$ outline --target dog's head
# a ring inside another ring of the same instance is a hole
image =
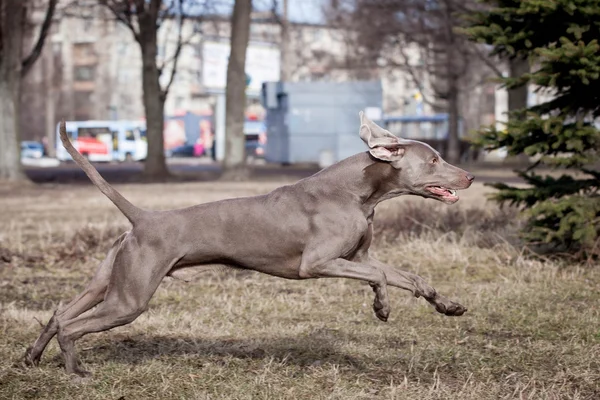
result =
[[[407,191],[411,194],[417,195],[427,198],[432,198],[448,204],[453,204],[459,200],[455,190],[465,189],[469,187],[474,179],[473,175],[444,161],[438,152],[428,145],[418,141],[399,138],[371,121],[361,111],[360,116],[361,121],[360,132],[361,139],[368,145],[370,154],[379,161],[387,163],[391,166],[393,173],[387,178],[393,180],[394,187]]]

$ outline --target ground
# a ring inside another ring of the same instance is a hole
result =
[[[248,272],[209,273],[190,284],[166,278],[153,299],[148,311],[132,324],[106,333],[88,335],[76,344],[83,364],[95,374],[91,380],[79,381],[65,374],[56,341],[52,341],[38,368],[24,368],[19,361],[59,303],[70,299],[83,288],[113,239],[128,227],[126,219],[91,185],[41,185],[22,188],[0,187],[0,399],[35,399],[322,399],[600,399],[600,269],[531,258],[515,236],[519,224],[514,210],[501,210],[485,201],[485,189],[478,183],[463,193],[458,204],[450,206],[423,199],[397,199],[381,205],[377,210],[374,254],[383,261],[417,272],[443,293],[467,306],[469,310],[463,317],[452,318],[440,315],[424,301],[400,289],[390,288],[392,312],[388,323],[378,321],[371,308],[373,293],[367,284],[343,279],[288,281]],[[136,204],[149,209],[168,209],[229,197],[264,193],[285,182],[249,183],[198,182],[161,185],[120,185],[116,186]]]

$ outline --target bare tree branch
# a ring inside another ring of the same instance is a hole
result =
[[[496,75],[501,78],[502,76],[503,78],[503,73],[498,67],[490,58],[490,57],[482,52],[479,47],[479,46],[474,45],[476,46],[473,46],[473,54],[486,64],[487,67],[491,69],[494,73]]]
[[[136,0],[137,7],[139,7],[139,9],[145,9],[146,13],[151,16],[154,20],[158,22],[158,18],[160,10],[162,4],[162,0],[150,0],[149,3],[144,0]],[[146,6],[147,8],[143,7]]]
[[[279,1],[277,0],[272,0],[271,7],[271,13],[274,20],[278,25],[283,25],[284,22],[283,22],[281,17],[278,12]]]
[[[159,70],[162,74],[162,72],[167,65],[174,62],[179,56],[182,49],[186,46],[191,44],[193,39],[197,35],[194,33],[190,35],[185,39],[181,39],[183,40],[177,42],[181,44],[179,51],[178,53],[177,48],[173,55],[169,58],[162,61],[158,67]]]
[[[118,2],[109,0],[99,0],[100,4],[108,8],[113,14],[117,20],[121,22],[127,27],[128,27],[134,36],[135,39],[139,44],[141,39],[139,32],[135,27],[132,20],[131,4],[127,1]],[[136,10],[137,12],[137,5]]]
[[[48,6],[42,26],[40,30],[36,44],[30,53],[22,62],[21,76],[25,76],[30,70],[33,65],[41,54],[47,36],[49,32],[56,7],[58,0],[49,0]]]
[[[175,10],[176,0],[170,0],[168,6],[164,6],[164,2],[163,1],[163,6],[161,10],[159,10],[158,19],[161,21],[165,19],[168,16],[173,14]]]
[[[182,33],[185,16],[183,12],[183,0],[178,0],[178,9],[179,13],[178,18],[178,25],[177,46],[175,52],[173,56],[173,65],[171,71],[169,80],[166,86],[162,89],[161,94],[165,100],[167,95],[174,80],[177,70],[177,66],[182,48],[184,44],[182,40]]]
[[[165,100],[174,81],[177,70],[178,61],[182,50],[184,46],[189,45],[196,34],[194,31],[187,39],[183,40],[183,27],[188,15],[184,12],[183,8],[185,0],[177,0],[177,10],[176,12],[178,20],[178,24],[177,43],[175,51],[173,55],[170,59],[164,61],[159,67],[159,73],[162,73],[163,69],[167,64],[172,62],[172,67],[170,73],[169,81],[164,88],[162,88],[161,94]],[[208,3],[204,3],[203,11],[201,14],[207,11]]]
[[[422,96],[424,102],[430,106],[434,107],[436,102],[431,101],[426,93],[422,84],[421,85],[422,79],[418,77],[416,72],[410,62],[409,58],[405,51],[403,46],[398,46],[398,49],[401,54],[403,58],[403,64],[401,68],[408,72],[414,85],[418,88]]]

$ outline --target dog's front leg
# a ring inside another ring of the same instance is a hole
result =
[[[417,297],[422,297],[435,307],[438,312],[450,316],[460,316],[466,312],[467,308],[441,295],[421,277],[415,274],[398,269],[381,262],[370,256],[368,264],[384,272],[387,281],[389,285],[410,291]]]
[[[300,276],[305,279],[327,277],[332,277],[356,279],[366,281],[370,284],[376,294],[375,300],[373,306],[376,316],[381,320],[385,322],[388,318],[391,310],[387,290],[386,276],[381,270],[365,263],[355,262],[340,258],[323,262],[315,262],[309,261],[304,257],[302,263]]]

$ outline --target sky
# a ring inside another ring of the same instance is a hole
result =
[[[292,22],[317,24],[325,22],[322,10],[324,5],[328,4],[329,0],[288,0],[288,6],[289,18]],[[217,0],[218,2],[216,9],[218,13],[226,14],[230,13],[234,2],[233,0]],[[273,0],[253,0],[253,6],[256,11],[269,10],[272,8]],[[279,13],[282,13],[283,7],[283,0],[277,0]],[[214,4],[214,0],[204,0],[199,2],[201,8],[203,3],[209,3]]]
[[[323,6],[327,4],[327,0],[288,0],[288,5],[289,19],[294,22],[311,23],[325,23],[322,11]],[[270,0],[255,0],[257,6],[262,2],[270,3]],[[279,0],[279,12],[282,13],[282,0]]]

